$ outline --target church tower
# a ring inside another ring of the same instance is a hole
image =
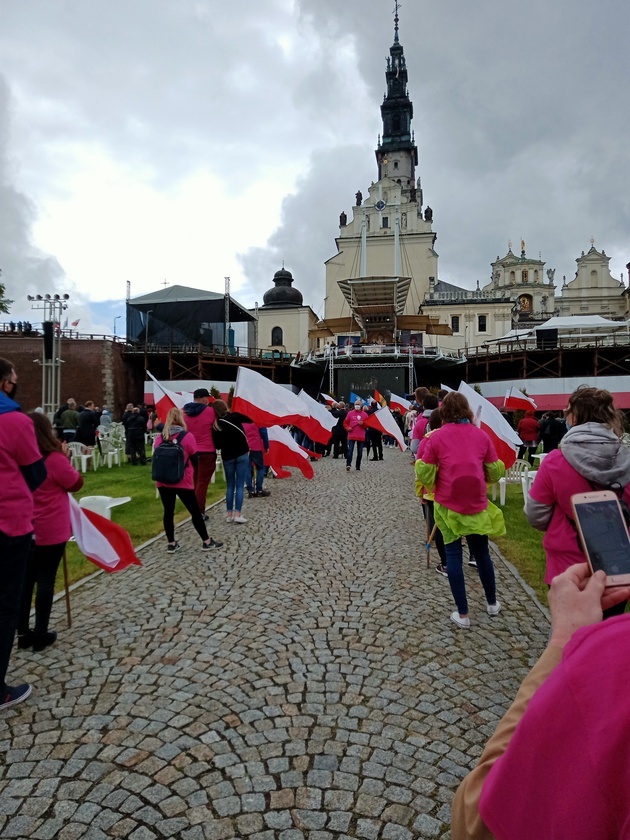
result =
[[[366,340],[391,341],[405,329],[421,329],[419,311],[430,283],[438,276],[438,255],[434,249],[436,234],[432,231],[433,211],[429,206],[424,209],[420,179],[416,179],[418,153],[412,128],[413,105],[408,92],[408,73],[404,50],[399,37],[398,1],[396,3],[394,38],[386,65],[386,92],[381,106],[382,130],[376,147],[377,181],[371,184],[365,201],[360,189],[356,194],[351,219],[342,211],[339,220],[339,234],[336,240],[337,252],[326,264],[326,295],[324,320],[334,334],[358,333]],[[414,315],[414,323],[402,323]]]

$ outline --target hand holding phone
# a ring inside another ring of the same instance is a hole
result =
[[[630,586],[630,538],[617,495],[612,491],[594,491],[589,493],[577,494],[570,497],[580,541],[587,561],[592,572],[603,570],[606,576],[606,586]]]

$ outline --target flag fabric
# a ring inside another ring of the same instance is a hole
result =
[[[63,329],[67,329],[68,327],[68,317],[66,317],[63,327]]]
[[[71,325],[74,327],[77,327],[79,325],[80,321],[80,319],[78,319],[71,323]]]
[[[291,473],[284,467],[294,467],[300,470],[306,478],[312,479],[314,475],[313,467],[309,459],[309,453],[296,443],[289,431],[277,425],[267,427],[269,446],[268,452],[264,453],[264,464],[272,469],[278,478],[284,478],[291,477]]]
[[[316,442],[327,444],[330,438],[334,419],[322,405],[306,395],[306,400],[248,368],[239,367],[231,410],[243,413],[259,426],[269,427],[276,425],[293,425],[306,433],[310,439]],[[328,428],[324,420],[324,413],[331,423]]]
[[[352,391],[351,390],[349,401],[351,405],[355,405],[353,404],[358,401],[359,402],[363,403],[364,401],[356,394]]]
[[[147,374],[160,391],[161,395],[157,394],[154,387],[154,394],[155,406],[160,422],[165,423],[169,409],[176,407],[181,409],[188,402],[192,401],[192,396],[190,400],[185,396],[170,390],[161,385],[155,377],[147,370]]]
[[[364,421],[364,425],[376,429],[386,435],[393,437],[397,442],[403,452],[407,447],[403,435],[389,408],[383,407],[367,417],[369,418]]]
[[[402,397],[390,392],[390,399],[389,406],[390,410],[398,409],[403,415],[407,412],[412,408],[412,403]]]
[[[85,557],[104,570],[109,572],[120,571],[131,565],[142,565],[136,554],[129,535],[127,531],[119,525],[93,511],[81,507],[74,497],[69,495],[70,515],[73,534],[77,545]]]
[[[525,411],[537,409],[537,405],[533,400],[518,389],[511,386],[506,392],[503,407],[508,410],[523,410]]]
[[[297,396],[304,404],[311,417],[307,422],[307,428],[303,424],[300,428],[306,432],[309,438],[313,441],[326,445],[328,444],[332,435],[332,429],[336,425],[338,418],[335,418],[329,410],[323,405],[312,398],[302,389]]]
[[[446,392],[451,392],[455,389],[453,389],[443,384],[441,384],[441,390],[448,391]]]
[[[332,396],[325,394],[322,392],[320,392],[320,395],[324,400],[327,404],[331,405],[335,403],[336,401]]]
[[[459,387],[458,391],[466,397],[473,413],[477,425],[489,435],[495,447],[498,456],[504,463],[506,468],[512,467],[516,459],[518,448],[522,443],[521,439],[496,407],[462,380]]]
[[[374,398],[378,404],[382,407],[383,407],[387,405],[385,398],[381,395],[379,391],[375,389],[374,392]]]

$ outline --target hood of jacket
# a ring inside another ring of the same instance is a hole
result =
[[[5,394],[4,392],[0,392],[0,414],[4,414],[9,413],[15,411],[20,411],[20,405],[12,399]]]
[[[204,403],[199,403],[194,402],[185,404],[183,410],[186,415],[190,417],[195,417],[201,414],[207,407]]]
[[[618,486],[622,488],[630,483],[630,449],[624,445],[613,431],[605,425],[591,422],[571,427],[564,436],[560,444],[560,448],[567,462],[581,475],[589,481],[603,487]]]

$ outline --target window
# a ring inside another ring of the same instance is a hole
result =
[[[398,161],[394,161],[393,165],[394,169],[398,169],[399,165],[399,163]]]
[[[487,315],[478,315],[478,333],[487,333]]]
[[[451,318],[451,327],[453,334],[458,334],[460,331],[460,316],[454,314]]]
[[[382,220],[382,227],[384,228],[388,228],[389,226],[389,222],[388,217],[383,217]]]
[[[283,346],[283,333],[282,328],[278,327],[273,327],[271,335],[271,346]]]
[[[527,270],[523,270],[521,273],[521,277],[522,283],[527,283],[528,281],[528,272]]]

